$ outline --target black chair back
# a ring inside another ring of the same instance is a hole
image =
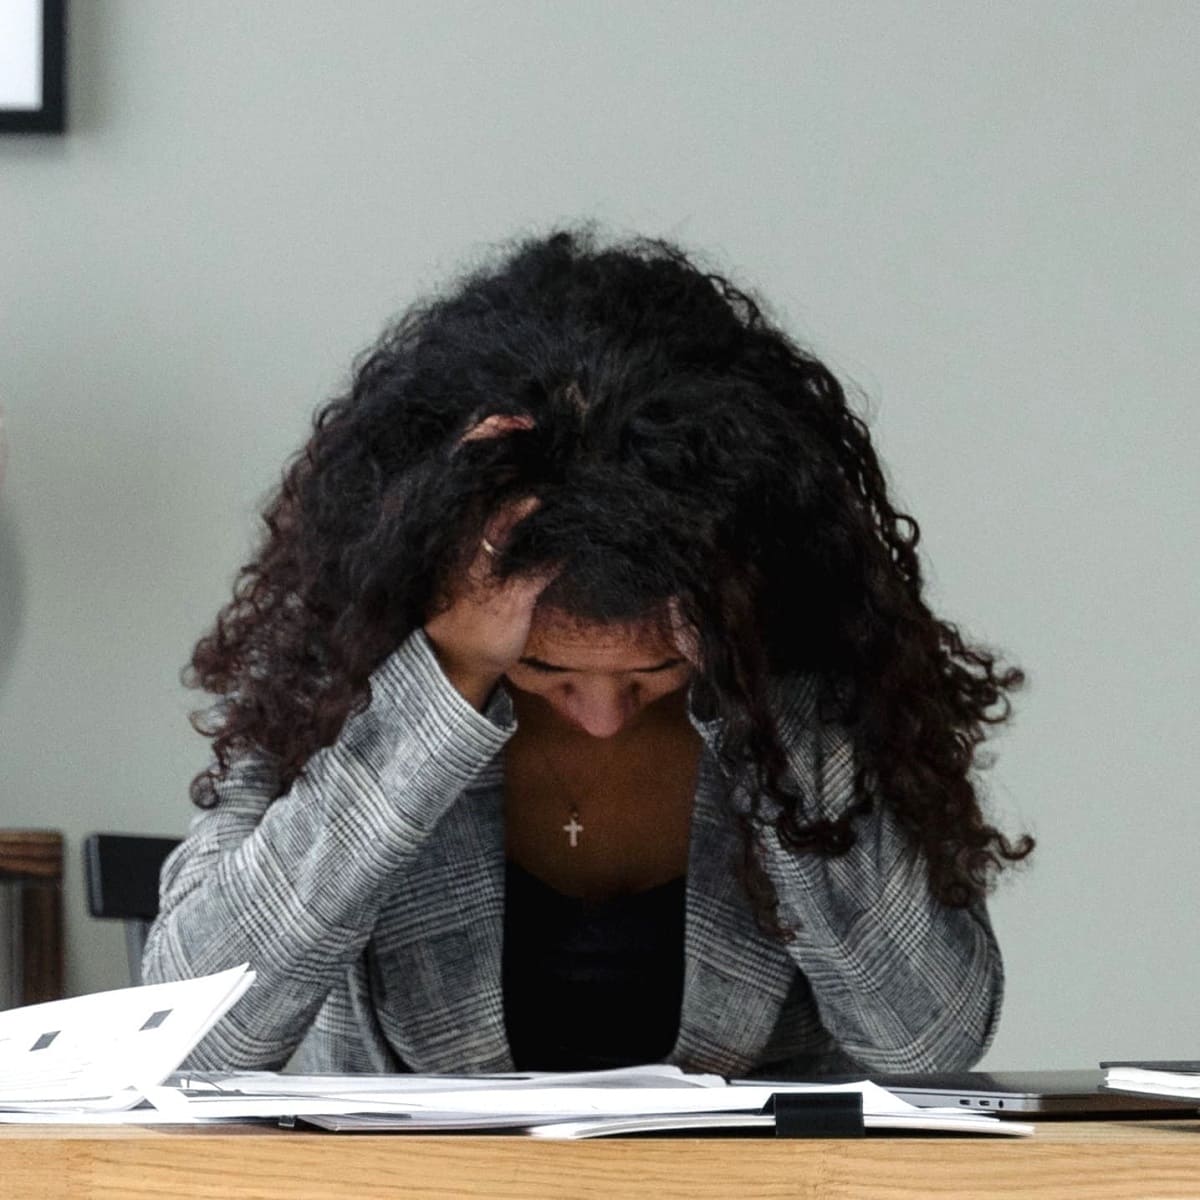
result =
[[[171,838],[97,833],[85,838],[83,844],[84,869],[89,910],[93,917],[124,920],[131,983],[141,984],[141,961],[147,933],[158,911],[159,876],[163,862],[180,840]]]

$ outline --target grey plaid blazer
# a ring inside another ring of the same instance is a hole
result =
[[[502,688],[484,714],[473,709],[445,679],[425,635],[417,632],[375,674],[369,708],[348,720],[336,744],[316,754],[288,794],[274,801],[271,773],[259,759],[242,760],[221,784],[219,804],[195,818],[189,836],[163,867],[160,914],[150,933],[143,962],[146,982],[192,977],[249,961],[258,981],[188,1058],[191,1068],[279,1069],[289,1061],[306,1071],[439,1073],[511,1070],[501,988],[504,860],[502,749],[516,726]],[[715,746],[720,724],[693,719],[705,742],[694,808],[686,895],[685,982],[678,1040],[668,1060],[688,1069],[736,1076],[869,1070],[879,1072],[964,1068],[978,1060],[994,1033],[1002,994],[1002,962],[984,908],[948,909],[929,896],[924,865],[885,811],[862,821],[856,846],[844,857],[795,856],[773,842],[767,846],[767,870],[779,894],[781,917],[798,931],[789,945],[762,935],[730,866],[738,847],[736,827],[722,806]],[[797,783],[831,816],[851,801],[852,755],[845,735],[815,719],[812,683],[779,685],[777,714]]]

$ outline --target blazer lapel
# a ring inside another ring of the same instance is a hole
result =
[[[372,941],[379,965],[370,982],[382,1032],[406,1068],[420,1074],[511,1071],[513,1066],[505,1032],[501,979],[504,890],[504,846],[502,761],[498,756],[450,808],[427,841],[403,886],[389,899]]]
[[[691,1070],[734,1076],[748,1072],[757,1062],[774,1029],[797,969],[782,945],[756,928],[753,912],[735,871],[741,848],[739,832],[722,799],[724,783],[714,754],[703,754],[692,821],[687,890],[684,992],[679,1037],[669,1060]],[[700,726],[707,743],[715,731]]]

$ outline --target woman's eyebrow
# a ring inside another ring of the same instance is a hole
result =
[[[540,671],[551,673],[568,673],[580,669],[573,667],[550,663],[533,656],[524,656],[518,660],[521,664]],[[623,673],[636,673],[641,674],[661,672],[684,663],[686,659],[681,656],[677,656],[653,665],[644,667],[625,668]]]
[[[518,660],[521,665],[527,666],[539,671],[550,672],[567,672],[569,668],[552,664],[531,656],[523,656]]]

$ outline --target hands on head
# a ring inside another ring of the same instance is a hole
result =
[[[492,516],[465,572],[452,586],[446,602],[425,624],[425,631],[451,684],[476,708],[482,709],[500,678],[519,658],[525,646],[537,601],[554,574],[498,578],[494,569],[494,560],[510,539],[516,526],[539,506],[537,497],[529,497],[506,506]],[[499,437],[533,426],[532,418],[513,415],[492,415],[479,422],[463,436],[459,443]]]
[[[501,676],[520,658],[528,637],[537,600],[554,575],[497,577],[493,567],[496,554],[504,546],[516,525],[539,505],[535,497],[515,503],[494,516],[468,568],[450,592],[447,604],[426,622],[425,631],[451,684],[476,708],[482,709]]]
[[[499,681],[521,659],[528,641],[538,601],[557,573],[552,570],[533,576],[498,577],[494,568],[497,556],[509,542],[517,526],[540,506],[539,499],[529,496],[499,509],[491,518],[465,570],[453,584],[444,602],[423,626],[449,682],[477,709],[482,709]],[[490,415],[463,435],[459,443],[505,436],[517,430],[532,428],[532,418],[515,415]],[[669,602],[671,635],[681,654],[693,665],[698,665],[698,641],[694,630],[682,619],[677,601]]]

